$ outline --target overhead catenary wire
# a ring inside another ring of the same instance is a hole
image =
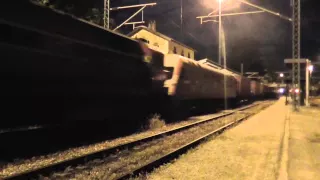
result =
[[[279,17],[286,20],[291,21],[292,21],[292,19],[288,17],[283,15],[278,12],[273,11],[265,8],[261,6],[256,5],[245,0],[236,0],[240,2],[256,8],[269,13]]]

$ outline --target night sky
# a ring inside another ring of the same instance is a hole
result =
[[[262,64],[263,68],[275,71],[284,69],[284,59],[292,57],[292,46],[291,41],[292,31],[290,22],[267,13],[225,17],[222,20],[226,35],[228,66],[238,70],[242,61],[246,71],[262,69],[259,64]],[[218,4],[216,0],[183,0],[183,18],[182,35],[180,25],[180,0],[111,0],[111,7],[143,3],[155,2],[159,3],[153,7],[148,7],[145,11],[145,21],[156,20],[157,24],[157,30],[162,33],[174,38],[198,50],[196,58],[199,59],[207,57],[217,61],[218,45],[218,24],[211,22],[200,25],[200,20],[195,16],[205,15],[217,8]],[[318,9],[320,5],[318,0],[301,0],[302,6],[302,45],[301,56],[315,61],[320,59],[320,15]],[[291,13],[290,0],[250,0],[250,2],[280,13],[291,18]],[[133,9],[116,12],[112,12],[112,16],[118,25],[121,21],[135,11]],[[232,3],[235,8],[223,12],[237,12],[255,10],[247,5],[243,4],[237,7],[234,3]],[[130,25],[121,29],[124,34],[133,29]],[[138,21],[142,18],[140,16],[132,21]],[[225,0],[228,1],[236,1],[234,0]],[[230,7],[230,4],[225,6]]]
[[[227,63],[228,67],[238,70],[240,69],[240,63],[244,63],[244,71],[264,71],[265,69],[273,71],[285,70],[284,59],[292,57],[292,26],[290,22],[268,13],[261,13],[249,15],[222,17],[223,24],[226,36]],[[144,11],[145,21],[156,20],[158,31],[190,46],[197,50],[196,59],[206,58],[207,57],[215,61],[218,59],[218,23],[209,22],[201,25],[197,16],[206,15],[212,11],[218,9],[218,0],[183,0],[183,24],[181,30],[180,23],[180,0],[111,0],[111,7],[155,2],[159,3],[153,7],[147,7]],[[320,62],[320,0],[301,0],[302,12],[301,16],[302,20],[301,25],[302,34],[301,41],[301,57]],[[74,14],[81,17],[91,8],[98,8],[103,13],[103,0],[51,0],[54,2],[60,2],[62,5],[70,3],[76,6]],[[290,0],[248,0],[250,2],[282,14],[291,18],[291,11]],[[257,10],[244,4],[238,5],[236,0],[225,0],[224,13],[239,12]],[[111,11],[111,17],[114,21],[116,25],[120,24],[139,8],[116,11]],[[120,27],[120,32],[126,34],[132,31],[132,25]],[[140,15],[130,21],[141,21],[141,13]],[[320,65],[314,69],[320,69]]]

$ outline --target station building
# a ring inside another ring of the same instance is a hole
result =
[[[129,32],[128,36],[134,39],[139,39],[147,43],[149,48],[163,53],[166,54],[178,54],[185,57],[192,59],[194,59],[196,50],[169,37],[161,33],[156,31],[156,26],[155,22],[151,22],[148,27],[144,26],[140,26],[136,28],[130,33]]]

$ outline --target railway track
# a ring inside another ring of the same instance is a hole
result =
[[[144,144],[151,143],[156,140],[176,134],[185,130],[191,129],[197,126],[207,124],[215,120],[231,116],[236,114],[240,112],[245,112],[239,114],[245,114],[240,118],[235,120],[216,129],[189,142],[188,143],[162,155],[159,157],[145,164],[131,169],[124,173],[118,176],[113,179],[124,179],[130,177],[130,176],[139,174],[141,172],[147,172],[160,165],[178,156],[190,148],[198,144],[204,139],[212,135],[222,131],[249,117],[251,115],[255,113],[251,112],[246,112],[245,111],[264,104],[263,102],[259,104],[255,104],[243,107],[236,110],[227,112],[223,114],[203,120],[199,121],[163,132],[153,135],[134,141],[129,142],[113,147],[105,149],[89,154],[84,155],[63,161],[55,163],[39,168],[15,174],[12,174],[3,178],[8,179],[27,179],[38,178],[39,175],[44,176],[48,176],[52,175],[52,172],[57,172],[65,170],[68,167],[74,167],[80,164],[85,164],[92,160],[104,158],[120,151],[131,149]]]
[[[154,160],[151,161],[131,171],[126,173],[119,177],[115,178],[116,180],[126,179],[150,172],[161,165],[171,161],[188,151],[190,149],[198,145],[204,140],[214,135],[222,132],[227,129],[232,127],[237,124],[255,114],[257,114],[253,111],[244,113],[246,114],[246,115],[235,120],[204,135],[190,142],[171,151]],[[260,104],[254,104],[256,105],[251,105],[247,107],[243,108],[242,108],[238,111],[241,111],[252,108]],[[266,105],[263,109],[267,107],[269,105]]]

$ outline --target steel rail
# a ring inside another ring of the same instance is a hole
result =
[[[254,115],[256,113],[250,113],[243,117],[238,119],[211,132],[196,139],[191,142],[173,150],[170,152],[162,156],[155,160],[150,161],[150,162],[135,169],[115,179],[117,180],[128,179],[128,178],[136,176],[142,173],[150,172],[163,164],[167,163],[180,156],[180,155],[185,153],[190,149],[198,145],[204,140],[229,128],[233,127],[237,124],[246,119]],[[266,108],[265,106],[263,109]]]
[[[62,171],[67,167],[85,163],[91,160],[96,159],[102,158],[108,155],[116,152],[120,150],[133,148],[135,146],[139,144],[163,137],[165,135],[171,135],[180,131],[211,121],[224,117],[228,116],[237,112],[239,112],[256,106],[262,103],[257,103],[240,108],[233,111],[227,112],[227,113],[192,123],[159,133],[143,138],[113,147],[94,152],[90,154],[87,154],[63,161],[54,163],[52,164],[35,169],[15,174],[6,177],[3,179],[18,180],[31,179],[36,178],[40,175],[48,175],[53,172]]]

